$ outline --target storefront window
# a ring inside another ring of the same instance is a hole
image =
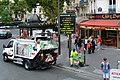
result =
[[[98,34],[99,36],[99,30],[94,30],[94,36],[96,39]]]

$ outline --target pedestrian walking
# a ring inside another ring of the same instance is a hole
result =
[[[103,76],[104,80],[109,80],[109,75],[110,65],[107,58],[103,58],[103,61],[101,63],[101,69],[103,73]]]
[[[84,47],[87,51],[87,46],[88,40],[87,35],[84,40]]]
[[[76,37],[75,40],[74,44],[76,48],[76,51],[78,51],[78,37]]]
[[[88,54],[91,54],[91,43],[88,39],[87,50],[88,48]]]
[[[82,41],[80,36],[78,39],[78,44],[77,42],[78,46],[78,53],[82,52],[80,51],[82,46]]]
[[[95,42],[94,38],[92,38],[91,45],[91,50],[93,54],[95,50]]]
[[[97,51],[101,49],[102,47],[101,48],[102,44],[102,40],[100,36],[98,34],[97,43]]]
[[[91,35],[88,39],[91,43],[93,36],[93,35]]]

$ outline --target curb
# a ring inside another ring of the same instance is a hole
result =
[[[69,70],[76,72],[81,72],[79,70],[71,67],[64,66],[60,64],[56,64],[55,66],[61,68]]]
[[[77,73],[77,76],[85,78],[91,80],[101,80],[102,76],[97,74],[93,73],[83,70],[77,69],[70,67],[64,66],[60,64],[56,64],[55,66],[66,70],[72,71]]]

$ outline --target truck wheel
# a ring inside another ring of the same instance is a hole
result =
[[[56,60],[55,59],[52,63],[54,66],[56,64]]]
[[[30,70],[31,68],[31,64],[30,60],[25,60],[24,63],[24,67],[26,70]]]
[[[7,55],[3,55],[3,58],[4,62],[8,62],[9,60]]]

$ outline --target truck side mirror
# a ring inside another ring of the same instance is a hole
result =
[[[6,47],[3,43],[3,48],[7,48]]]

